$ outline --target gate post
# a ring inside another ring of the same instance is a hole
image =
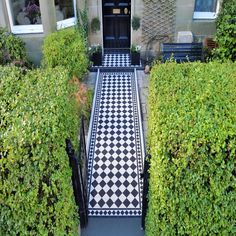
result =
[[[143,188],[142,205],[142,220],[141,225],[143,230],[145,230],[145,220],[147,212],[148,206],[148,199],[149,181],[149,177],[150,175],[148,171],[150,166],[150,162],[151,155],[149,154],[147,154],[145,159],[144,166],[144,170],[142,175],[143,181]]]

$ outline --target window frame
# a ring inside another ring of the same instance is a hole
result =
[[[57,30],[58,30],[70,27],[76,25],[77,19],[77,14],[76,7],[77,7],[76,3],[77,1],[75,0],[71,0],[73,1],[74,13],[74,17],[73,17],[59,21],[56,22],[57,26]],[[56,12],[56,9],[55,10]]]
[[[43,33],[43,24],[27,25],[15,25],[13,21],[13,12],[11,6],[10,0],[6,0],[6,4],[8,15],[9,20],[11,29],[11,32],[14,34],[30,34]],[[76,4],[76,0],[71,0],[73,1],[74,13],[74,17],[73,17],[59,21],[56,22],[57,30],[58,30],[76,25],[77,19],[77,13],[76,9],[77,5]],[[55,7],[54,10],[56,11]]]
[[[6,5],[9,19],[11,30],[12,33],[17,34],[25,34],[30,33],[28,34],[35,33],[43,33],[43,26],[42,24],[28,25],[15,25],[13,22],[13,14],[10,1],[12,0],[6,0]]]
[[[217,0],[216,7],[216,11],[214,12],[205,12],[195,11],[195,4],[194,7],[193,19],[200,20],[212,20],[216,19],[217,16],[219,12],[220,5],[220,1],[218,0]],[[195,1],[196,3],[196,0]]]

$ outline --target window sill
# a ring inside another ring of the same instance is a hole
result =
[[[215,20],[217,17],[217,13],[213,12],[194,12],[193,17],[194,20]]]
[[[76,17],[72,17],[74,18],[65,19],[67,20],[58,21],[57,24],[57,30],[58,30],[70,27],[76,25]]]
[[[43,33],[43,26],[41,25],[16,25],[12,26],[12,33],[15,34],[28,34]]]

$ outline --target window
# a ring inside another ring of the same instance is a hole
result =
[[[195,3],[194,15],[193,18],[196,19],[215,19],[217,15],[219,8],[219,1],[217,0],[196,0]]]
[[[57,24],[57,28],[59,29],[75,25],[76,21],[76,10],[75,12],[76,6],[76,0],[55,0],[55,5]]]
[[[9,16],[10,24],[12,32],[16,34],[29,33],[43,33],[43,29],[41,17],[40,5],[39,0],[6,0],[6,3]],[[55,10],[57,22],[57,28],[59,29],[75,25],[76,21],[76,0],[55,0]]]
[[[12,32],[17,34],[20,33],[42,33],[43,29],[41,19],[41,14],[40,9],[39,0],[7,0],[6,2],[9,15]]]

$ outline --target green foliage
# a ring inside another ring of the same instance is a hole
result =
[[[95,33],[100,30],[100,21],[98,17],[96,17],[92,19],[91,24],[91,30],[94,34]]]
[[[84,75],[87,71],[89,60],[88,62],[87,51],[83,36],[80,32],[73,28],[68,28],[70,29],[61,30],[53,33],[46,37],[44,41],[43,50],[43,63],[42,61],[43,66],[49,67],[53,68],[57,66],[64,66],[69,72],[70,76],[75,75],[79,78],[83,78]]]
[[[87,4],[87,0],[84,0],[84,9],[79,9],[78,20],[77,25],[79,32],[83,35],[84,39],[86,42],[87,45],[88,43],[88,34],[89,24],[88,11]]]
[[[215,51],[217,56],[221,59],[229,59],[235,61],[236,59],[236,0],[224,0],[222,4],[222,5],[219,16],[218,16],[216,24],[217,28],[216,39],[219,46],[219,48]]]
[[[137,16],[133,16],[132,21],[132,26],[133,30],[138,30],[140,27],[140,18]]]
[[[88,49],[88,51],[90,58],[93,54],[98,53],[102,53],[102,48],[100,44],[95,44],[91,45]]]
[[[141,46],[139,45],[132,44],[130,49],[131,53],[139,53],[141,49]]]
[[[18,37],[17,37],[12,34],[7,32],[5,29],[1,28],[0,29],[0,64],[3,65],[10,63],[20,64],[24,64],[27,62],[25,48],[24,42]]]
[[[195,63],[187,63],[183,64],[169,63],[154,66],[151,72],[149,98],[148,144],[150,149],[151,158],[149,200],[149,208],[146,220],[146,235],[150,236],[165,235],[236,235],[236,227],[235,223],[236,215],[235,207],[236,201],[236,78],[236,63],[229,63],[211,62],[207,64]]]
[[[77,208],[74,201],[73,190],[71,182],[71,171],[67,154],[65,150],[65,139],[70,138],[75,143],[78,131],[78,118],[75,113],[75,103],[71,95],[74,89],[71,83],[68,83],[68,75],[63,68],[48,69],[44,71],[40,70],[31,71],[25,74],[18,68],[14,67],[0,67],[0,112],[1,116],[0,139],[0,217],[1,221],[0,228],[0,235],[78,235],[78,221]]]

